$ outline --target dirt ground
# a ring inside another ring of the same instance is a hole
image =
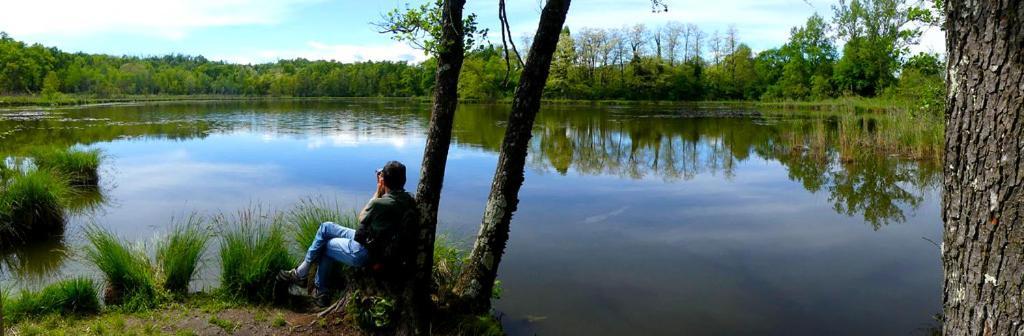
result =
[[[31,321],[24,321],[15,326],[4,329],[0,335],[6,336],[63,335],[73,336],[96,335],[173,335],[177,336],[198,335],[251,335],[255,336],[288,335],[356,335],[361,334],[341,322],[340,317],[317,318],[316,311],[297,311],[284,308],[263,307],[219,308],[184,306],[166,307],[139,314],[130,314],[108,313],[98,316],[79,319],[67,319],[55,316]]]

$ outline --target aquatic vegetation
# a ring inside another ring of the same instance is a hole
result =
[[[30,154],[33,159],[34,164],[41,169],[51,170],[66,176],[68,183],[75,186],[86,186],[98,184],[99,178],[98,169],[101,163],[102,157],[101,151],[97,149],[89,150],[84,150],[75,148],[41,147],[32,150]]]
[[[35,170],[24,172],[16,172],[0,182],[0,235],[0,239],[5,245],[17,242],[36,239],[42,236],[57,236],[63,233],[64,227],[64,208],[67,203],[67,197],[71,192],[64,180],[48,171]]]
[[[85,233],[90,243],[86,250],[86,259],[96,266],[106,277],[107,284],[104,294],[104,300],[107,305],[119,305],[127,311],[138,311],[152,308],[157,303],[159,296],[153,269],[145,253],[140,249],[133,247],[110,232],[97,226],[86,227]]]
[[[281,301],[287,292],[287,285],[276,282],[276,276],[279,271],[293,267],[293,259],[290,255],[284,229],[280,223],[282,216],[264,213],[261,209],[248,209],[240,211],[232,220],[222,216],[214,220],[217,227],[224,227],[225,231],[221,233],[221,243],[220,250],[222,271],[221,284],[223,292],[230,296],[252,302],[264,303]]]
[[[96,285],[92,279],[82,277],[58,281],[37,292],[29,291],[23,291],[16,297],[9,297],[3,294],[3,314],[5,319],[10,322],[16,322],[26,318],[50,314],[71,315],[83,315],[99,313],[100,305]]]
[[[210,238],[209,230],[204,227],[202,218],[196,215],[192,215],[183,222],[176,224],[168,236],[158,243],[156,249],[156,259],[163,279],[162,287],[171,293],[184,294],[188,292],[190,282],[196,273],[198,264]]]
[[[918,107],[917,102],[898,99],[874,98],[869,99],[849,97],[818,102],[762,103],[762,106],[776,109],[769,113],[791,116],[818,118],[808,120],[809,123],[830,123],[830,129],[819,142],[808,144],[809,148],[835,146],[843,160],[854,160],[857,153],[867,150],[875,154],[898,155],[914,159],[929,160],[941,160],[944,144],[944,116]]]
[[[898,155],[915,159],[921,159],[940,160],[944,144],[944,126],[941,120],[931,120],[932,117],[901,111],[883,115],[873,116],[862,116],[848,115],[839,117],[839,147],[843,160],[853,160],[866,149],[877,154]]]
[[[64,230],[65,210],[82,211],[96,207],[104,202],[103,194],[96,185],[98,178],[96,171],[100,161],[100,154],[98,150],[86,151],[74,149],[40,148],[32,150],[34,168],[21,159],[7,160],[0,164],[0,235],[0,241],[7,245],[61,235]]]

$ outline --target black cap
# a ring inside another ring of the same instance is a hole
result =
[[[384,180],[385,185],[390,189],[395,190],[403,190],[406,182],[406,167],[401,163],[397,161],[389,161],[379,170]]]

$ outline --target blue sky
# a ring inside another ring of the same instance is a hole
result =
[[[422,60],[422,53],[376,32],[371,23],[391,9],[420,1],[284,0],[29,0],[0,0],[0,29],[20,40],[57,47],[67,51],[145,56],[181,53],[240,63],[263,62],[299,57],[345,61],[374,60]],[[583,27],[614,28],[640,23],[655,26],[670,21],[695,23],[709,34],[716,30],[723,31],[731,24],[737,25],[741,40],[757,51],[784,44],[791,26],[800,25],[815,11],[830,19],[833,1],[815,0],[670,0],[668,13],[651,13],[649,0],[574,0],[566,23],[572,30]],[[507,0],[510,22],[517,42],[525,35],[532,33],[539,15],[540,0]],[[479,14],[481,24],[492,29],[491,40],[500,39],[497,28],[497,1],[468,0],[467,11]],[[942,33],[936,30],[928,32],[917,50],[942,52]]]

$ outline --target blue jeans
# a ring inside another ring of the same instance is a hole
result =
[[[318,290],[326,291],[326,284],[324,283],[332,270],[336,261],[354,267],[363,266],[367,261],[368,253],[362,245],[354,240],[356,230],[352,229],[330,222],[325,222],[320,225],[315,238],[308,250],[305,259],[307,263],[319,262],[315,280],[315,284]],[[329,258],[322,258],[325,254]]]

